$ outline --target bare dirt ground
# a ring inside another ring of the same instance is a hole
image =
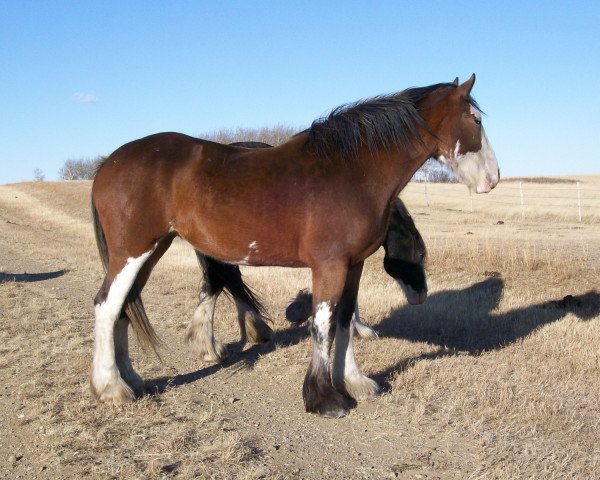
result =
[[[285,306],[300,288],[309,286],[308,271],[270,268],[243,270],[249,284],[261,294],[274,321],[275,337],[269,344],[240,348],[233,305],[223,296],[217,306],[216,333],[228,346],[230,357],[223,365],[203,364],[183,342],[185,329],[196,303],[200,273],[190,248],[182,242],[175,244],[156,269],[143,296],[150,319],[165,344],[160,362],[154,355],[133,347],[133,361],[151,393],[124,408],[98,404],[89,393],[88,378],[93,339],[93,299],[103,279],[89,216],[89,182],[0,185],[0,476],[8,478],[343,478],[347,479],[412,478],[600,478],[600,450],[598,446],[600,373],[600,221],[594,215],[579,224],[570,213],[520,217],[518,208],[511,212],[493,204],[494,192],[475,205],[475,211],[444,202],[444,195],[465,188],[460,185],[429,187],[439,195],[434,206],[424,207],[419,188],[411,186],[403,196],[429,248],[429,298],[423,306],[408,306],[398,288],[383,272],[381,251],[368,260],[359,297],[363,320],[375,326],[382,339],[356,342],[358,363],[383,386],[381,397],[360,403],[345,419],[328,420],[304,413],[300,389],[311,353],[306,326],[292,327],[284,319]],[[588,177],[588,184],[600,185],[599,177]]]

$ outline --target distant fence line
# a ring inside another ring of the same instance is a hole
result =
[[[403,195],[409,194],[412,201],[421,199],[424,207],[434,207],[438,205],[462,207],[468,211],[483,210],[488,207],[499,205],[507,208],[507,213],[519,213],[523,219],[529,214],[556,213],[556,209],[560,208],[562,215],[570,216],[580,222],[587,217],[600,217],[600,186],[594,185],[586,185],[579,182],[560,186],[520,182],[516,184],[502,183],[490,193],[480,195],[470,194],[464,185],[453,185],[425,182],[410,182],[403,191]]]

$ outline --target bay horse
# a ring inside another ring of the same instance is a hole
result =
[[[353,378],[345,368],[346,351],[351,347],[350,325],[365,259],[383,244],[395,198],[426,159],[432,157],[448,165],[473,192],[487,193],[499,182],[499,170],[495,156],[482,127],[480,110],[471,95],[475,75],[459,86],[458,81],[404,90],[336,108],[328,116],[314,121],[310,128],[277,147],[259,150],[228,146],[175,133],[159,133],[122,145],[100,165],[92,186],[92,211],[97,243],[107,275],[95,299],[95,339],[90,384],[99,401],[118,403],[132,400],[142,381],[130,362],[126,329],[130,322],[140,341],[156,349],[159,341],[144,312],[140,294],[154,266],[178,235],[208,257],[238,265],[308,267],[312,272],[313,316],[310,325],[313,353],[303,386],[304,409],[328,417],[344,417],[352,405],[346,385],[363,382],[366,377]],[[215,308],[212,300],[201,306],[208,315]],[[336,344],[333,362],[329,362],[333,340]]]
[[[426,255],[426,248],[423,240],[404,204],[400,199],[396,199],[384,245],[385,252],[384,265],[386,271],[402,288],[410,304],[421,304],[426,300],[427,288],[424,266]],[[215,299],[224,291],[230,296],[236,305],[242,346],[248,339],[254,343],[262,343],[271,339],[272,331],[264,319],[265,309],[254,293],[243,281],[239,266],[221,262],[206,256],[197,250],[196,254],[203,273],[203,278],[200,289],[200,304]],[[186,338],[203,360],[207,361],[220,362],[227,356],[226,348],[215,338],[213,328],[213,318],[195,314],[186,333]],[[312,294],[307,290],[301,290],[286,310],[287,321],[298,324],[308,320],[312,311]],[[377,333],[369,326],[360,321],[357,304],[351,323],[355,333],[360,337],[373,339],[378,337]],[[231,145],[244,146],[248,148],[265,148],[271,145],[256,142],[240,142]],[[349,361],[355,365],[353,356]],[[363,392],[363,396],[369,396],[368,392]]]
[[[384,264],[387,273],[399,283],[410,304],[420,304],[425,301],[427,290],[424,266],[427,248],[404,203],[396,198],[384,244],[385,253]],[[253,343],[263,343],[271,338],[272,330],[264,320],[265,309],[254,293],[243,281],[239,266],[221,262],[194,250],[203,273],[203,278],[200,289],[200,305],[212,297],[217,298],[224,290],[236,304],[238,322],[240,330],[240,342],[243,346],[247,340]],[[186,331],[186,339],[204,361],[221,362],[227,355],[226,347],[214,337],[213,318],[204,317],[201,310],[195,313]],[[286,318],[293,323],[303,323],[310,317],[312,310],[312,294],[307,290],[301,290],[286,310]],[[369,326],[360,321],[357,305],[352,321],[354,325],[354,333],[361,337],[373,339],[378,337],[377,333]],[[246,141],[232,143],[228,145],[249,148],[269,148],[273,146],[263,142]]]

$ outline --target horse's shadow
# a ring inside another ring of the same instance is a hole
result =
[[[51,272],[33,273],[14,273],[0,272],[0,283],[11,282],[32,282],[43,281],[56,278],[62,276],[69,271],[65,269]]]
[[[308,336],[308,330],[307,325],[296,325],[290,324],[292,327],[285,330],[275,330],[270,341],[260,344],[253,344],[244,350],[244,346],[237,342],[231,343],[226,346],[229,354],[221,363],[210,365],[193,372],[188,373],[162,377],[144,381],[144,387],[145,391],[150,394],[157,394],[162,393],[170,388],[188,384],[209,376],[224,368],[235,367],[239,370],[249,369],[253,367],[260,357],[275,350],[278,347],[292,346],[297,344]],[[189,355],[194,355],[191,351]]]
[[[558,321],[569,313],[573,313],[580,319],[586,321],[596,317],[600,312],[600,293],[592,291],[576,296],[568,295],[559,300],[552,300],[514,309],[504,313],[494,313],[502,298],[505,282],[500,278],[490,278],[461,290],[448,290],[431,295],[425,303],[418,307],[404,306],[391,311],[376,328],[382,336],[406,339],[411,341],[428,343],[439,346],[439,350],[403,360],[373,375],[385,389],[389,388],[388,379],[392,373],[404,370],[419,360],[437,358],[463,352],[470,355],[476,355],[482,352],[502,348],[526,336],[545,325]]]
[[[559,300],[548,301],[498,314],[493,312],[500,304],[504,288],[504,281],[500,278],[490,278],[460,290],[448,290],[431,295],[425,304],[417,307],[407,305],[393,310],[375,327],[382,337],[391,337],[432,344],[439,346],[438,350],[405,359],[373,375],[384,390],[389,389],[389,378],[392,373],[404,370],[419,360],[432,359],[453,355],[461,351],[473,356],[487,350],[500,349],[526,336],[540,327],[559,320],[571,312],[583,320],[589,320],[600,314],[600,294],[594,290],[578,296],[568,295]],[[226,345],[230,354],[222,363],[208,366],[193,372],[147,380],[144,387],[148,393],[161,393],[170,388],[192,383],[215,373],[221,369],[236,366],[240,369],[252,368],[259,358],[278,347],[295,345],[308,336],[307,325],[293,326],[289,329],[274,331],[271,342],[249,346],[245,351],[238,342]]]

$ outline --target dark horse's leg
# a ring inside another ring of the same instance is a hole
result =
[[[225,347],[214,336],[213,326],[214,310],[217,298],[225,288],[231,295],[236,303],[242,345],[249,338],[251,342],[258,343],[265,342],[271,338],[272,331],[262,318],[263,307],[243,281],[240,272],[239,267],[221,262],[196,251],[196,255],[200,266],[203,272],[203,281],[200,291],[200,301],[188,328],[186,338],[194,347],[204,360],[220,362],[227,354]]]
[[[313,356],[304,381],[303,392],[306,411],[317,413],[325,417],[341,417],[346,415],[353,402],[346,394],[345,389],[340,392],[333,387],[330,365],[330,353],[333,339],[336,334],[336,318],[341,319],[337,322],[348,331],[350,322],[354,309],[362,267],[362,263],[349,269],[343,262],[323,264],[313,268],[313,316],[310,322],[310,329],[313,346]]]

